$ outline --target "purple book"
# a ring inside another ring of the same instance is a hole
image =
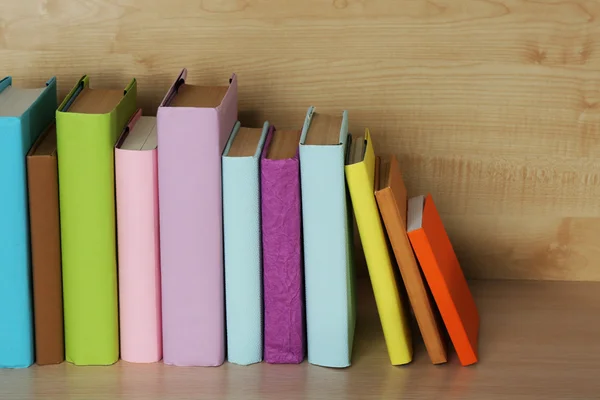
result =
[[[298,147],[301,131],[276,131],[275,126],[270,126],[261,158],[261,189],[264,301],[264,360],[269,363],[299,363],[303,361],[305,352],[305,331],[302,257],[300,176]]]

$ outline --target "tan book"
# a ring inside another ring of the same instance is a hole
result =
[[[405,287],[429,356],[433,364],[440,364],[447,362],[447,350],[446,343],[435,305],[427,288],[407,234],[407,193],[397,159],[393,156],[379,159],[379,175],[375,186],[377,202]]]
[[[35,341],[36,364],[41,365],[61,363],[64,359],[64,344],[61,257],[57,158],[55,126],[53,123],[39,138],[34,144],[27,155],[27,165],[29,200],[29,215],[32,265]]]

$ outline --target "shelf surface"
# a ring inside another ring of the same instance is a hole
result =
[[[418,331],[414,328],[415,358],[411,364],[394,367],[389,364],[380,326],[369,285],[361,285],[359,300],[359,320],[352,367],[340,371],[306,364],[277,366],[261,364],[245,367],[228,364],[215,368],[187,368],[166,366],[162,364],[138,365],[121,362],[111,367],[78,367],[65,363],[55,366],[33,367],[20,370],[0,370],[0,399],[12,400],[42,398],[47,400],[70,399],[207,399],[335,399],[339,398],[414,399],[563,399],[567,398],[590,399],[600,397],[600,283],[519,281],[475,281],[470,283],[481,314],[480,363],[462,368],[452,350],[448,364],[435,366],[430,363]]]

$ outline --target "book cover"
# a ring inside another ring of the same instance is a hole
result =
[[[407,310],[399,292],[389,252],[374,193],[376,159],[369,130],[367,128],[364,135],[356,138],[352,138],[345,172],[352,204],[365,257],[379,316],[382,326],[389,358],[392,365],[400,365],[409,363],[412,359],[413,350],[409,322],[406,314]]]
[[[317,113],[312,105],[307,112],[300,141],[300,163],[306,307],[308,361],[312,364],[330,367],[349,367],[351,363],[355,324],[355,279],[351,232],[352,218],[344,172],[348,127],[348,111],[336,116]]]
[[[422,276],[421,270],[415,258],[406,230],[407,194],[399,164],[395,156],[383,157],[379,160],[379,179],[376,183],[376,190],[375,194],[378,205],[406,290],[411,305],[426,348],[432,363],[438,364],[447,362],[447,348],[442,327],[438,318],[438,311]]]
[[[136,363],[149,363],[159,361],[162,357],[162,342],[159,241],[156,117],[150,116],[142,116],[142,110],[138,109],[125,128],[115,147],[115,167],[118,267],[120,353],[123,360]]]
[[[27,156],[27,168],[29,203],[30,241],[32,264],[35,345],[35,360],[38,365],[58,364],[64,361],[64,340],[61,261],[60,230],[57,153],[56,148],[56,128],[53,122],[32,146]]]
[[[225,335],[222,206],[222,185],[221,156],[237,118],[237,78],[233,74],[228,85],[213,87],[186,84],[187,72],[184,68],[161,103],[157,115],[158,141],[159,211],[160,229],[163,326],[163,361],[167,364],[183,366],[216,366],[223,363],[225,352]]]
[[[0,200],[0,286],[0,367],[15,368],[29,367],[34,361],[34,334],[32,304],[31,258],[29,249],[30,233],[28,207],[26,156],[30,148],[40,135],[54,120],[57,102],[57,85],[54,77],[47,81],[41,88],[24,89],[14,85],[10,76],[0,80],[0,185],[3,191]]]
[[[223,189],[224,268],[225,272],[227,346],[227,358],[229,362],[244,365],[260,362],[263,358],[263,317],[262,272],[262,257],[260,211],[260,172],[259,159],[265,140],[268,128],[268,122],[261,128],[252,128],[242,127],[238,121],[234,127],[222,157]]]
[[[83,76],[63,101],[56,113],[62,260],[65,338],[66,360],[77,365],[108,365],[118,361],[119,354],[117,272],[114,161],[114,147],[118,137],[136,109],[137,84],[134,78],[125,89],[103,89],[91,88],[89,76]]]
[[[304,298],[304,285],[302,259],[302,239],[299,147],[300,131],[278,131],[271,125],[261,158],[261,187],[264,298],[265,326],[265,361],[269,363],[299,363],[303,361],[306,349]]]
[[[428,284],[454,347],[463,366],[471,365],[478,361],[477,353],[479,330],[479,316],[477,308],[453,248],[431,195],[411,197],[408,202],[407,230],[410,241]]]

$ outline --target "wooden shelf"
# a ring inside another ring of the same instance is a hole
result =
[[[327,369],[306,364],[277,366],[262,364],[244,367],[227,364],[217,368],[192,368],[170,367],[162,364],[136,365],[121,362],[111,367],[78,367],[65,363],[55,366],[36,367],[20,370],[0,370],[0,398],[13,400],[39,398],[47,400],[70,399],[197,399],[332,399],[343,398],[366,399],[563,399],[567,398],[590,399],[600,396],[600,283],[520,281],[476,281],[471,284],[482,318],[480,345],[480,363],[469,367],[461,367],[453,353],[448,364],[435,366],[430,363],[419,335],[415,329],[415,360],[409,365],[394,367],[389,364],[378,319],[369,286],[361,283],[359,317],[353,367],[342,370]]]

